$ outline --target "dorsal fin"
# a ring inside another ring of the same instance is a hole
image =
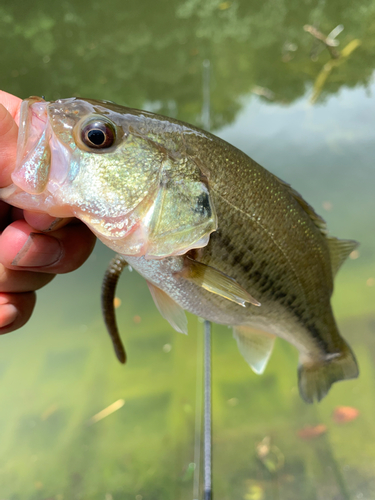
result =
[[[327,239],[330,254],[332,273],[334,277],[341,266],[346,259],[353,250],[359,245],[356,241],[352,240],[348,240],[340,239],[334,237],[328,236]]]
[[[282,185],[286,187],[289,192],[297,202],[310,218],[315,225],[320,231],[325,237],[328,232],[326,223],[324,219],[319,215],[318,215],[310,204],[304,200],[302,196],[286,182],[282,180],[277,177],[277,178]]]
[[[327,235],[328,232],[326,223],[322,217],[318,215],[312,207],[303,199],[301,195],[288,184],[280,179],[278,180],[287,188],[289,192],[307,214],[315,225],[326,239],[329,248],[332,272],[333,278],[343,263],[352,251],[358,246],[358,242],[351,240],[345,240],[330,236]]]

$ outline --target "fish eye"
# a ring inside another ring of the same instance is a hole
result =
[[[81,131],[81,139],[84,145],[90,148],[97,149],[105,149],[111,147],[115,143],[116,137],[115,127],[110,123],[106,121],[100,120],[91,121],[84,126]]]

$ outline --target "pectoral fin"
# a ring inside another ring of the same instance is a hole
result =
[[[233,335],[236,340],[240,352],[246,361],[256,374],[261,374],[264,372],[272,351],[275,339],[275,336],[266,332],[245,326],[235,326],[233,329]]]
[[[175,274],[177,274],[210,292],[218,295],[242,306],[245,307],[247,302],[257,306],[262,305],[255,299],[241,286],[232,278],[212,267],[199,262],[187,256],[186,256],[183,270]]]
[[[166,293],[154,285],[147,281],[148,286],[156,306],[161,314],[170,324],[175,330],[181,333],[187,334],[188,332],[186,315],[183,309]]]

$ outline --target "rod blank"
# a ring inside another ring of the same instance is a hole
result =
[[[211,370],[211,324],[207,319],[204,323],[204,500],[212,500],[212,393]]]

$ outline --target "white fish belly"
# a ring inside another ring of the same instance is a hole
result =
[[[183,268],[183,257],[172,257],[160,260],[147,260],[143,257],[126,257],[127,262],[140,274],[147,280],[164,291],[179,305],[186,311],[213,322],[230,326],[244,325],[271,333],[291,343],[302,353],[307,354],[314,348],[305,329],[292,318],[289,312],[276,304],[262,304],[259,308],[248,303],[245,308],[206,290],[189,281],[175,274]]]

